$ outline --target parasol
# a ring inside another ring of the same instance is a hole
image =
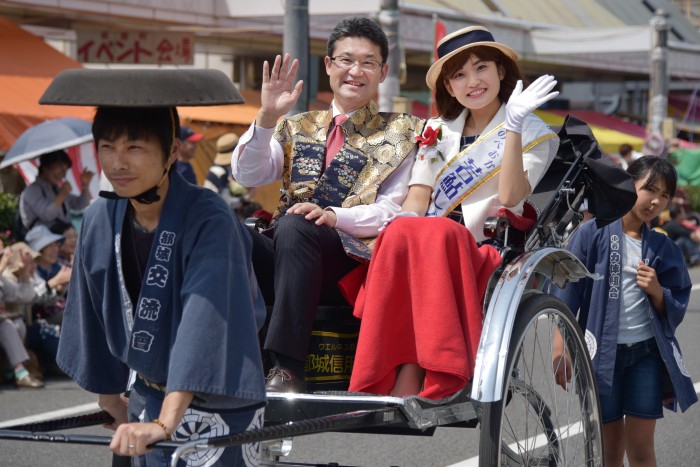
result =
[[[52,120],[48,120],[26,130],[17,140],[0,163],[0,169],[18,163],[35,158],[43,154],[76,146],[93,140],[91,128],[91,123],[77,118],[66,117]]]

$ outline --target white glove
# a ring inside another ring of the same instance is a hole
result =
[[[550,92],[555,86],[557,82],[553,76],[549,75],[543,75],[533,82],[523,92],[523,84],[521,80],[518,81],[506,105],[505,129],[511,131],[518,133],[522,133],[522,128],[525,117],[546,102],[557,96],[559,92]]]
[[[400,211],[394,215],[386,221],[384,223],[378,230],[378,233],[382,231],[394,220],[401,217],[420,217],[418,214],[412,211]]]

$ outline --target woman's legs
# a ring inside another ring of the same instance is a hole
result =
[[[22,338],[22,331],[14,321],[9,319],[0,320],[0,344],[5,351],[10,364],[16,371],[18,366],[23,367],[23,362],[27,361],[29,357],[24,346]]]
[[[656,419],[648,419],[631,416],[625,416],[625,443],[627,456],[630,467],[637,467],[656,466],[656,462],[654,444],[654,435]]]
[[[44,383],[32,377],[24,366],[24,362],[29,360],[29,356],[24,346],[23,340],[26,330],[24,323],[21,319],[4,319],[0,321],[0,344],[5,351],[9,362],[13,369],[16,383],[19,388],[40,388],[44,386]]]
[[[630,347],[631,361],[625,372],[623,396],[623,408],[625,415],[625,443],[628,462],[631,467],[656,465],[654,438],[654,432],[657,419],[663,416],[661,399],[663,391],[664,367],[654,338],[637,343]]]
[[[438,399],[450,396],[467,386],[473,373],[482,326],[482,297],[490,275],[500,262],[500,254],[490,246],[478,247],[470,233],[464,226],[446,218],[399,218],[391,223],[377,240],[365,282],[364,292],[360,293],[354,312],[362,321],[349,391],[397,395],[420,393],[423,398]],[[431,258],[446,258],[446,261],[431,262]],[[404,386],[404,377],[408,377],[408,386]],[[419,370],[418,365],[426,371],[425,376]]]
[[[607,467],[622,467],[625,451],[625,424],[624,417],[618,420],[613,422],[603,424],[603,433],[605,465]]]
[[[631,416],[627,416],[614,422],[604,424],[603,429],[605,460],[605,466],[618,467],[623,466],[623,460],[626,452],[630,467],[652,467],[656,466],[654,443],[655,419],[647,419]]]
[[[411,395],[417,395],[421,390],[423,386],[423,382],[425,375],[425,370],[415,363],[407,363],[402,365],[398,368],[396,382],[389,395],[396,397],[405,397]]]
[[[654,338],[633,344],[618,344],[616,351],[616,360],[611,392],[605,395],[600,395],[605,453],[605,465],[619,467],[623,465],[623,459],[626,452],[630,467],[645,466],[655,466],[654,432],[657,418],[663,417],[661,403],[663,379],[663,365]]]

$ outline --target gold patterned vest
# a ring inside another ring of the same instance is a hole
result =
[[[425,120],[405,114],[379,113],[375,101],[359,109],[341,125],[345,138],[345,143],[327,169],[323,171],[327,133],[332,119],[332,111],[315,111],[299,114],[279,122],[274,135],[283,148],[285,157],[282,179],[284,193],[274,217],[278,217],[295,203],[309,201],[323,207],[332,206],[351,207],[375,202],[379,186],[402,162],[415,146],[415,138],[422,130]]]

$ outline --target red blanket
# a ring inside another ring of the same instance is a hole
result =
[[[449,396],[464,387],[472,376],[482,327],[482,302],[489,276],[502,261],[498,252],[490,246],[478,247],[467,229],[454,221],[443,218],[399,218],[391,223],[387,229],[378,237],[365,282],[357,298],[354,314],[362,319],[359,339],[349,390],[388,395],[394,384],[396,367],[405,363],[416,363],[427,371],[421,396],[433,399]]]

